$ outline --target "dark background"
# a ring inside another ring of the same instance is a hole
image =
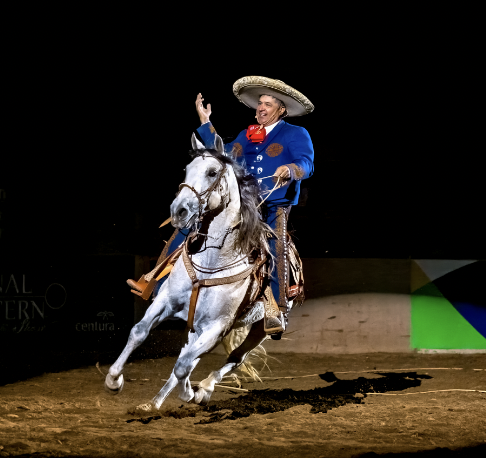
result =
[[[172,229],[158,229],[159,224],[169,216],[169,206],[184,175],[191,134],[200,124],[193,104],[198,91],[213,105],[212,120],[221,137],[234,137],[255,119],[253,113],[232,95],[232,82],[250,73],[281,79],[304,93],[316,106],[314,113],[287,121],[307,128],[315,145],[315,175],[303,183],[305,206],[293,208],[290,221],[303,257],[484,258],[486,254],[481,242],[482,192],[477,83],[479,74],[467,44],[439,38],[426,40],[352,41],[295,56],[286,66],[272,62],[228,64],[232,59],[219,60],[214,56],[192,62],[180,54],[177,60],[163,52],[153,55],[155,46],[141,48],[115,39],[66,44],[57,39],[54,46],[37,46],[33,41],[12,55],[6,71],[8,78],[6,138],[0,162],[1,187],[7,193],[2,205],[0,249],[13,249],[14,255],[84,253],[123,253],[157,255]]]
[[[63,355],[73,352],[78,361],[112,360],[121,347],[133,322],[133,298],[124,280],[135,276],[136,259],[153,264],[173,228],[157,228],[169,215],[169,206],[183,177],[192,133],[200,124],[193,104],[199,91],[214,109],[211,119],[220,136],[231,139],[254,121],[254,113],[232,96],[232,83],[244,75],[261,75],[282,80],[306,95],[316,105],[313,114],[287,121],[307,128],[315,146],[315,176],[303,182],[301,205],[293,207],[288,228],[294,231],[302,258],[343,257],[390,258],[485,259],[484,234],[483,146],[479,94],[479,62],[473,50],[474,38],[457,41],[458,34],[452,28],[445,33],[387,35],[374,38],[369,34],[323,36],[323,42],[291,40],[283,46],[273,46],[274,53],[253,54],[245,48],[224,47],[223,37],[202,48],[195,42],[183,50],[157,39],[144,41],[110,36],[91,36],[87,30],[76,41],[44,32],[39,36],[13,36],[4,59],[4,140],[0,160],[0,272],[3,276],[3,295],[9,275],[26,276],[41,294],[50,283],[59,282],[69,291],[66,308],[43,318],[49,332],[18,333],[6,322],[2,338],[12,348],[21,348],[29,365],[37,358],[37,367],[44,370],[53,359],[45,351],[59,351],[59,341],[64,341]],[[102,311],[113,311],[116,329],[115,333],[97,335],[74,332],[76,323],[95,321]],[[9,365],[18,363],[18,352],[11,352]],[[101,348],[115,349],[108,356]]]

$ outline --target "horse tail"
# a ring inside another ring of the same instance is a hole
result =
[[[259,372],[265,367],[268,367],[267,361],[268,356],[263,346],[260,344],[249,352],[243,362],[238,369],[244,374],[256,381],[262,381],[259,376]],[[232,353],[232,351],[239,347],[247,337],[252,325],[249,325],[233,329],[223,338],[222,343],[224,349],[228,356]],[[263,362],[263,365],[260,371],[256,369],[255,364],[260,363]]]

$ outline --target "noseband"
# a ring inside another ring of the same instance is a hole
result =
[[[179,186],[179,192],[185,187],[189,188],[196,196],[199,202],[199,218],[201,219],[203,214],[210,210],[208,210],[205,212],[203,211],[203,207],[209,200],[212,193],[220,183],[223,176],[226,170],[226,165],[219,159],[211,155],[206,157],[203,153],[202,158],[209,157],[215,159],[221,164],[222,168],[219,170],[218,175],[214,181],[206,190],[199,193],[191,186],[185,183],[181,183]]]

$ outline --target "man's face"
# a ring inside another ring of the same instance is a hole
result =
[[[266,125],[268,121],[276,122],[279,117],[274,114],[278,111],[284,111],[283,109],[279,109],[279,103],[271,96],[266,95],[262,95],[259,100],[256,112],[257,116],[257,120],[258,124]]]

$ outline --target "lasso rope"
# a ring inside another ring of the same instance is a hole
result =
[[[365,394],[368,395],[397,396],[405,396],[409,395],[422,394],[446,392],[469,392],[486,393],[486,390],[464,389],[445,389],[441,390],[434,390],[405,393],[382,393],[370,392]],[[332,372],[335,374],[351,373],[378,372],[408,371],[425,370],[463,370],[463,368],[407,368],[405,369],[388,369],[376,370],[354,371],[346,371]],[[308,375],[299,376],[263,377],[259,377],[262,379],[271,379],[275,380],[282,379],[289,379],[319,376],[321,374],[310,374]],[[216,387],[237,391],[248,392],[249,390],[241,388],[230,387],[217,384]],[[96,363],[96,367],[103,376],[106,376],[101,370],[98,363]],[[239,383],[233,380],[226,382],[223,381],[219,383],[227,384],[232,383]],[[200,381],[194,381],[190,384],[195,385],[200,383]],[[486,371],[486,369],[472,369],[475,371]],[[230,378],[233,376],[226,376],[223,378]],[[162,381],[167,381],[166,379],[162,379]],[[245,379],[248,377],[240,377]]]

